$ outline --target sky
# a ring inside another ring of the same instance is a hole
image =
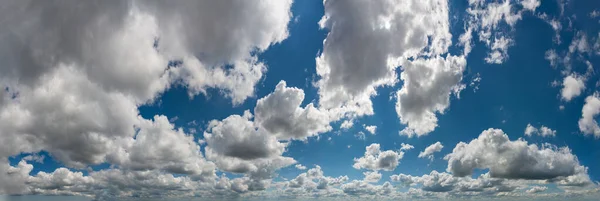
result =
[[[596,72],[600,63],[600,1],[582,0],[386,0],[366,1],[362,0],[162,1],[29,1],[1,0],[0,13],[0,145],[0,201],[74,200],[485,200],[593,200],[600,196],[600,77]]]

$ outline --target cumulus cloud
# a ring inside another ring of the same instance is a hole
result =
[[[295,167],[296,168],[300,170],[304,170],[308,168],[307,167],[302,165],[303,164],[296,164]]]
[[[380,170],[391,171],[395,169],[399,164],[405,153],[401,151],[396,152],[391,150],[381,151],[379,144],[373,143],[365,148],[366,150],[364,156],[359,158],[355,158],[353,167],[356,169]]]
[[[374,183],[378,182],[381,178],[382,177],[381,173],[380,173],[376,171],[371,171],[367,172],[363,172],[364,178],[363,180],[370,183]]]
[[[370,133],[374,135],[376,134],[377,126],[373,125],[369,125],[369,126],[363,124],[364,129],[368,131]]]
[[[482,132],[479,137],[468,143],[461,142],[456,145],[452,152],[445,157],[448,162],[447,171],[458,177],[471,175],[475,169],[489,169],[490,176],[497,178],[542,180],[562,179],[574,175],[587,174],[584,167],[579,164],[577,157],[573,155],[568,147],[557,148],[556,146],[545,144],[540,147],[534,144],[529,144],[521,138],[512,142],[502,130],[491,128]]]
[[[53,158],[70,167],[81,168],[106,162],[127,169],[156,169],[173,173],[202,174],[211,172],[210,163],[206,163],[192,137],[174,128],[160,116],[151,121],[139,117],[137,106],[153,102],[163,92],[174,84],[184,84],[192,95],[214,88],[218,89],[235,104],[239,104],[254,93],[254,86],[266,68],[253,54],[267,49],[271,45],[287,38],[287,25],[291,16],[291,1],[262,1],[258,3],[232,1],[204,2],[183,1],[162,5],[158,1],[79,2],[75,4],[64,1],[35,2],[27,1],[8,2],[0,8],[1,25],[5,28],[0,31],[0,59],[5,63],[0,68],[0,84],[3,90],[0,101],[0,140],[7,144],[0,149],[0,160],[5,164],[6,158],[23,152],[34,153],[44,150],[50,153]],[[146,141],[153,139],[166,143],[156,145]],[[138,149],[150,147],[151,152],[141,153]],[[161,151],[152,156],[153,150]],[[3,191],[5,182],[1,182]]]
[[[556,131],[551,129],[547,127],[542,125],[540,128],[537,128],[533,126],[530,124],[529,123],[526,127],[524,134],[527,136],[538,135],[544,137],[552,137],[556,136]]]
[[[450,104],[450,98],[452,94],[457,95],[465,86],[461,84],[462,78],[462,74],[466,65],[466,61],[464,57],[448,56],[445,58],[441,57],[437,57],[429,59],[417,59],[413,61],[408,61],[403,63],[401,77],[404,83],[402,87],[397,93],[396,111],[402,123],[408,125],[399,134],[410,136],[420,136],[425,135],[433,131],[437,126],[437,120],[436,113],[443,114]]]
[[[597,92],[592,95],[588,96],[585,100],[585,104],[582,109],[582,116],[578,122],[579,129],[583,134],[588,135],[593,135],[597,138],[600,138],[600,128],[597,121],[595,119],[600,113],[600,96]]]
[[[397,80],[395,70],[401,60],[420,55],[438,55],[446,52],[451,43],[451,35],[449,30],[447,1],[441,0],[418,1],[414,0],[408,1],[389,0],[383,1],[358,1],[352,0],[341,3],[336,1],[324,1],[325,15],[319,23],[322,28],[329,30],[328,37],[324,40],[323,51],[317,58],[317,73],[320,79],[316,82],[319,89],[319,106],[330,111],[332,116],[337,118],[374,114],[370,97],[376,94],[375,90],[378,86],[395,84]]]
[[[433,160],[434,156],[432,155],[436,152],[440,152],[444,146],[443,146],[439,141],[435,143],[430,145],[431,146],[426,147],[424,151],[420,152],[418,156],[420,158],[428,158],[431,160]]]
[[[572,99],[580,95],[585,88],[585,82],[584,84],[585,79],[584,77],[575,75],[574,74],[565,77],[562,84],[563,88],[561,90],[561,95],[562,99],[568,102]]]
[[[400,150],[402,151],[406,151],[414,148],[415,147],[409,144],[401,143],[401,147]]]
[[[304,93],[302,89],[291,87],[287,87],[285,81],[280,81],[273,92],[266,96],[258,100],[254,110],[255,114],[255,123],[280,139],[303,139],[331,130],[328,114],[316,108],[310,103],[304,108],[300,107],[304,99]]]

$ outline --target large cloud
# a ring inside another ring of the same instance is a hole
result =
[[[559,179],[580,174],[587,174],[584,167],[580,165],[576,156],[572,154],[570,149],[566,147],[558,148],[549,144],[545,144],[540,147],[534,144],[529,144],[522,139],[511,141],[503,131],[498,129],[489,129],[482,132],[479,137],[468,143],[461,142],[457,144],[453,151],[444,158],[449,161],[447,170],[456,176],[464,176],[471,175],[475,169],[489,169],[490,176],[498,178],[548,180]]]
[[[175,82],[185,84],[192,95],[215,87],[232,99],[233,104],[239,104],[254,93],[254,86],[266,68],[253,54],[287,38],[287,25],[291,16],[290,9],[291,1],[263,1],[259,2],[231,1],[208,2],[182,1],[166,4],[156,1],[90,1],[74,3],[66,0],[36,2],[26,1],[6,2],[0,9],[1,26],[0,35],[0,59],[4,62],[0,69],[0,84],[3,89],[0,100],[0,139],[3,144],[0,149],[0,159],[5,170],[7,157],[24,152],[48,151],[54,158],[70,167],[81,168],[106,162],[132,169],[158,169],[175,173],[198,174],[211,170],[209,162],[205,164],[193,139],[169,125],[160,117],[152,121],[141,118],[136,107],[153,101]],[[136,149],[148,147],[156,148],[162,152],[152,157]],[[149,144],[146,138],[158,139],[166,146]],[[142,139],[134,139],[137,133]],[[3,190],[6,182],[0,182]]]
[[[402,123],[408,126],[400,132],[400,134],[410,136],[420,136],[425,135],[433,131],[437,126],[437,120],[436,113],[443,113],[450,104],[450,97],[453,93],[457,95],[465,86],[459,83],[462,81],[462,74],[466,65],[466,61],[464,57],[448,56],[446,58],[438,57],[427,59],[417,59],[413,61],[407,61],[403,63],[401,77],[404,83],[403,87],[396,94],[398,100],[396,104],[396,111]]]
[[[329,118],[326,112],[323,112],[316,108],[310,103],[304,108],[300,107],[304,99],[304,94],[303,90],[293,87],[287,87],[285,81],[281,81],[272,93],[258,100],[254,110],[255,114],[255,122],[266,130],[275,135],[280,139],[304,139],[332,129],[329,123]]]
[[[326,109],[332,109],[333,116],[339,118],[345,115],[367,115],[373,113],[370,96],[376,94],[375,88],[382,85],[390,85],[396,83],[397,79],[395,71],[401,60],[420,55],[434,55],[446,52],[451,43],[451,34],[449,33],[447,0],[411,1],[388,0],[380,1],[341,1],[329,0],[324,2],[325,14],[320,23],[321,27],[329,30],[329,34],[324,41],[324,49],[317,59],[317,73],[321,79],[316,82],[319,88],[320,106]]]

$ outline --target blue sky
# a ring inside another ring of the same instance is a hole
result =
[[[0,195],[21,195],[18,199],[41,200],[50,195],[65,195],[73,199],[231,199],[246,200],[261,197],[268,199],[463,199],[474,196],[481,198],[540,199],[569,197],[585,200],[598,196],[600,176],[600,130],[597,117],[600,112],[599,77],[596,72],[600,63],[600,2],[580,0],[433,1],[311,1],[182,2],[178,5],[132,1],[95,6],[46,3],[27,7],[27,3],[5,2],[8,6],[0,9],[4,31],[0,31],[0,58],[7,61],[0,70],[0,84],[6,85],[0,100],[0,137],[4,144],[0,151],[1,166]],[[75,8],[81,12],[60,12]],[[400,149],[407,143],[413,148]]]

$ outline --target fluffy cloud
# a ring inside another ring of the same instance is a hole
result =
[[[444,147],[439,141],[435,143],[430,145],[431,146],[426,147],[424,151],[420,152],[418,156],[420,158],[428,158],[431,160],[433,160],[434,156],[432,155],[436,152],[440,152],[443,147]]]
[[[450,97],[453,93],[457,95],[465,86],[459,83],[462,81],[462,74],[466,65],[466,61],[464,57],[448,56],[445,58],[441,57],[437,57],[429,59],[417,59],[413,61],[408,61],[403,63],[401,77],[404,83],[402,87],[397,93],[396,111],[402,123],[408,126],[400,132],[400,134],[409,136],[420,136],[425,135],[433,131],[437,126],[437,120],[436,113],[444,114],[445,109],[450,105]]]
[[[474,169],[489,169],[490,176],[498,178],[545,180],[562,179],[575,175],[583,174],[587,175],[585,168],[579,164],[577,157],[571,153],[570,149],[566,147],[558,148],[548,144],[543,145],[540,147],[534,144],[529,144],[522,139],[511,141],[503,131],[498,129],[489,129],[482,132],[479,137],[468,143],[461,142],[457,144],[452,153],[448,154],[445,158],[448,162],[448,166],[447,170],[454,175],[459,177],[471,175]]]
[[[593,95],[589,96],[585,99],[585,104],[582,109],[582,116],[578,122],[579,128],[582,133],[586,135],[593,135],[597,138],[600,138],[600,128],[597,121],[595,119],[600,113],[600,96],[597,92]]]
[[[287,144],[279,142],[274,135],[272,135],[263,129],[255,127],[253,123],[250,119],[252,116],[247,110],[243,116],[232,115],[220,121],[214,120],[210,122],[208,127],[204,134],[207,145],[205,149],[207,158],[215,162],[218,168],[225,171],[255,175],[260,180],[270,178],[275,170],[294,164],[296,161],[291,158],[281,156],[285,150]]]
[[[370,183],[374,183],[378,182],[381,178],[382,177],[381,173],[380,173],[376,171],[368,171],[370,172],[365,172],[363,173],[365,177],[364,178],[363,180]]]
[[[395,84],[397,80],[395,71],[400,61],[420,55],[437,55],[446,52],[451,43],[451,35],[449,31],[448,14],[448,6],[446,0],[410,1],[389,0],[381,1],[359,1],[354,0],[341,3],[334,1],[324,1],[325,14],[320,23],[321,27],[330,30],[328,35],[324,42],[323,52],[317,57],[317,73],[320,78],[317,82],[319,90],[319,106],[331,111],[333,117],[340,118],[345,116],[368,115],[373,114],[372,102],[369,97],[376,94],[375,90],[378,86]]]
[[[506,191],[511,191],[515,190],[515,187],[510,185],[509,183],[502,179],[492,178],[487,174],[483,174],[475,179],[468,177],[456,177],[451,174],[443,172],[441,173],[434,170],[430,173],[422,176],[414,176],[402,174],[389,176],[393,182],[397,182],[405,186],[415,186],[420,185],[420,190],[427,192],[437,192],[435,193],[448,192],[453,194],[470,193],[475,192],[479,194],[485,193],[490,194]]]
[[[402,151],[406,151],[414,148],[415,147],[409,144],[401,143],[401,147],[400,150]]]
[[[370,133],[374,135],[375,133],[376,135],[376,132],[377,126],[373,125],[368,125],[370,126],[364,125],[363,124],[364,129],[368,131]]]
[[[262,1],[258,3],[231,1],[207,2],[182,1],[163,5],[156,1],[82,2],[75,4],[64,1],[35,2],[27,1],[9,2],[0,8],[1,25],[0,58],[4,63],[0,68],[0,84],[3,90],[0,98],[0,140],[7,145],[0,148],[0,158],[3,170],[8,169],[6,158],[23,152],[34,153],[42,150],[47,151],[57,160],[70,167],[81,168],[106,162],[128,169],[155,169],[176,173],[202,174],[211,172],[210,163],[205,163],[193,138],[175,129],[161,117],[146,121],[138,115],[137,107],[154,101],[158,95],[174,84],[185,84],[192,95],[215,87],[237,104],[254,94],[254,86],[266,68],[251,53],[262,51],[287,37],[287,25],[290,19],[291,1]],[[151,144],[147,140],[159,140],[162,144]],[[151,152],[143,153],[139,150],[150,147]],[[2,183],[1,189],[11,188]]]
[[[255,120],[254,122],[274,135],[279,139],[304,139],[332,129],[329,123],[329,118],[326,112],[323,112],[316,108],[310,102],[305,108],[299,107],[304,99],[304,94],[303,90],[293,87],[287,87],[285,81],[281,81],[272,93],[258,100],[254,110],[255,114]]]
[[[538,135],[544,137],[552,137],[556,136],[556,131],[551,129],[547,127],[542,125],[540,128],[537,128],[533,126],[530,124],[528,124],[525,130],[524,134],[527,136]]]
[[[355,163],[354,162],[353,168],[358,169],[381,170],[390,171],[394,170],[399,164],[405,153],[401,151],[398,152],[390,150],[382,151],[380,149],[380,145],[375,143],[366,147],[366,151],[363,157],[353,159]]]
[[[562,99],[568,102],[573,98],[579,96],[585,88],[585,84],[584,83],[585,79],[583,77],[575,75],[569,75],[564,78],[563,83],[562,82],[563,87],[561,90],[561,95]]]
[[[303,164],[296,164],[295,167],[300,170],[304,170],[308,168],[307,167],[302,165]]]
[[[548,188],[545,186],[535,186],[531,188],[526,191],[526,192],[531,194],[536,193],[538,193],[546,191]]]

